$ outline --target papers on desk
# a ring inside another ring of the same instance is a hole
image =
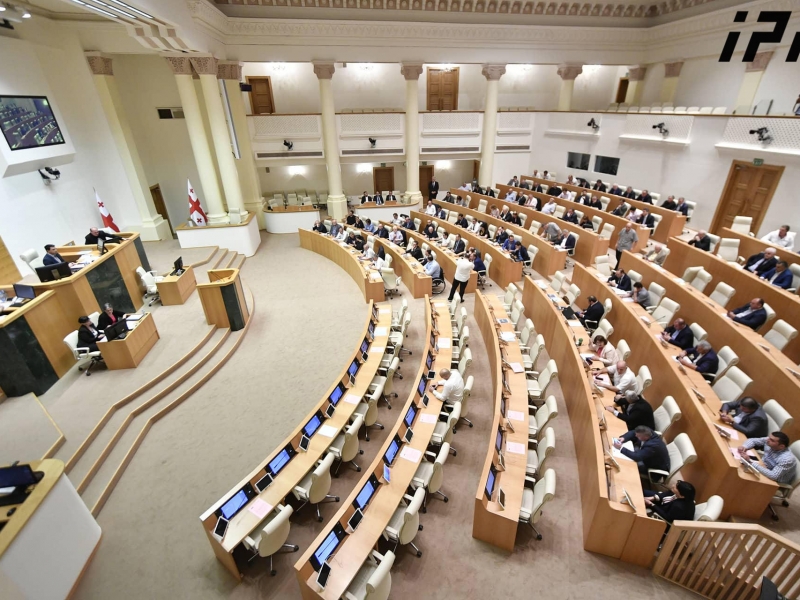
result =
[[[96,259],[98,257],[95,257],[90,254],[84,254],[81,258],[76,261],[74,261],[78,264],[83,265],[87,265],[93,263]]]
[[[127,322],[128,321],[137,321],[144,317],[144,315],[137,313],[133,314],[131,314],[126,317]]]
[[[500,332],[500,339],[506,342],[514,342],[517,340],[516,336],[514,332]]]
[[[318,432],[321,436],[331,438],[337,435],[339,430],[335,427],[328,425],[323,425]]]
[[[715,423],[714,425],[718,430],[722,430],[726,432],[726,433],[730,435],[730,439],[735,440],[739,440],[739,432],[732,428],[721,425]]]
[[[425,413],[420,416],[420,422],[422,423],[431,424],[435,424],[437,421],[437,416],[434,414],[432,414]]]
[[[619,450],[612,446],[612,457],[632,461],[632,459],[625,455]],[[623,444],[621,448],[627,449],[632,452],[634,451],[633,445],[632,441],[628,441]]]
[[[609,375],[607,374],[602,374],[595,377],[596,381],[601,382],[608,385],[611,385],[611,381]]]
[[[497,321],[500,324],[506,324],[510,322],[509,319],[505,318],[498,318]]]
[[[83,250],[78,252],[79,255],[84,255],[91,254],[92,252],[92,250]]]
[[[594,357],[595,355],[591,353],[580,353],[581,358],[585,360],[596,360]]]
[[[437,338],[436,343],[438,349],[450,348],[452,344],[451,342],[451,338],[439,337],[441,338]]]
[[[379,314],[386,314],[391,313],[391,309],[389,308],[380,308],[379,310]]]
[[[734,457],[738,461],[741,457],[738,451],[738,448],[730,447],[729,446],[729,450]],[[753,462],[758,462],[758,457],[752,454],[749,450],[746,457]]]
[[[513,362],[508,364],[514,373],[521,373],[525,370],[524,369],[523,365],[517,362]]]
[[[436,301],[438,302],[434,302],[434,306],[436,306],[442,308],[443,308],[447,307],[447,303],[442,301]]]
[[[568,323],[571,327],[582,328],[584,327],[582,323],[578,320],[576,319],[572,319],[574,320],[569,320]]]
[[[559,299],[555,294],[547,294],[548,298],[552,301],[557,303]]]
[[[545,290],[548,289],[549,285],[547,281],[543,280],[538,280],[534,283],[541,289]]]
[[[388,335],[388,328],[386,327],[376,327],[374,331],[374,336],[377,337],[384,336]]]
[[[383,354],[385,350],[385,346],[374,346],[370,348],[370,352],[373,353],[379,353]]]
[[[401,451],[400,457],[413,463],[418,463],[421,458],[422,453],[419,449],[412,448],[406,444]]]
[[[526,446],[522,443],[507,441],[506,444],[506,449],[508,453],[519,454],[526,454]]]
[[[359,404],[361,400],[361,397],[357,395],[353,394],[348,394],[344,397],[344,401],[349,404]]]
[[[511,410],[507,410],[506,415],[508,419],[521,422],[524,422],[525,418],[524,412]]]
[[[649,324],[653,322],[653,321],[650,320],[648,316],[643,315],[639,317],[642,321],[649,325]]]
[[[683,279],[679,277],[674,277],[673,280],[677,283],[681,285],[686,285],[686,281]]]
[[[622,290],[618,288],[613,288],[614,293],[619,296],[625,296],[630,293],[627,291]]]
[[[369,274],[369,277],[370,281],[375,282],[382,281],[382,277],[380,273],[372,272],[372,270]]]
[[[621,299],[623,300],[621,301],[629,303],[633,303],[636,301],[631,297],[626,297]]]
[[[250,505],[248,508],[249,511],[255,515],[258,519],[264,519],[274,507],[260,498],[256,498]]]

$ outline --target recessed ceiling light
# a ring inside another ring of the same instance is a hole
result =
[[[154,17],[142,11],[119,0],[109,0],[113,3],[124,7],[129,10],[146,18],[150,19],[154,19]]]

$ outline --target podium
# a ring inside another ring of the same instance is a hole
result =
[[[103,359],[109,370],[136,368],[155,344],[160,338],[152,315],[148,313],[140,318],[138,322],[133,324],[125,338],[121,340],[103,341],[97,343]]]
[[[249,313],[239,275],[239,269],[218,269],[208,271],[209,283],[198,284],[197,289],[206,318],[208,324],[221,328],[230,328],[232,332],[243,329],[249,318]]]
[[[195,275],[191,266],[188,266],[180,276],[167,276],[156,283],[162,306],[177,305],[182,305],[194,291],[197,285]]]

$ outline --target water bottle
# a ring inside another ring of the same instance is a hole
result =
[[[583,338],[579,338],[577,342],[577,347],[581,347],[583,343]]]

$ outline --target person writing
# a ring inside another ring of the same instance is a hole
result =
[[[112,304],[106,303],[103,307],[103,312],[99,315],[97,329],[103,331],[108,327],[116,323],[121,319],[125,318],[128,315],[118,310],[113,309]]]
[[[90,352],[94,352],[98,351],[97,341],[104,341],[105,337],[103,333],[99,332],[92,323],[88,316],[81,316],[78,320],[80,325],[78,331],[78,348],[87,348]]]
[[[527,250],[520,241],[516,241],[515,246],[512,253],[512,259],[516,262],[526,262],[530,260],[529,254]]]
[[[452,404],[463,401],[464,382],[459,371],[457,370],[442,369],[439,373],[441,378],[438,382],[431,383],[430,390],[435,397],[446,404]],[[441,393],[436,389],[442,387]]]
[[[632,430],[627,432],[620,438],[613,441],[614,447],[624,455],[637,463],[640,474],[647,477],[649,469],[669,472],[671,463],[667,447],[663,439],[650,428],[645,426],[639,426]],[[623,444],[632,440],[634,449],[623,448]]]
[[[653,263],[657,265],[662,266],[667,256],[667,251],[661,243],[655,243],[651,251],[643,250],[645,260]]]
[[[626,273],[624,269],[618,268],[611,275],[608,280],[609,285],[623,291],[631,292],[632,288],[632,282],[630,278]]]
[[[639,426],[645,426],[651,429],[655,429],[654,415],[652,407],[644,398],[633,390],[627,390],[624,395],[624,401],[620,402],[625,406],[606,405],[605,409],[621,420],[625,422],[629,431],[635,429]]]
[[[604,314],[604,307],[593,294],[587,297],[588,305],[586,309],[576,313],[582,325],[586,326],[586,320],[592,323],[596,326],[602,318]]]
[[[636,281],[633,285],[631,296],[637,304],[639,304],[642,308],[647,309],[650,304],[650,296],[648,290],[644,288],[641,282]]]

